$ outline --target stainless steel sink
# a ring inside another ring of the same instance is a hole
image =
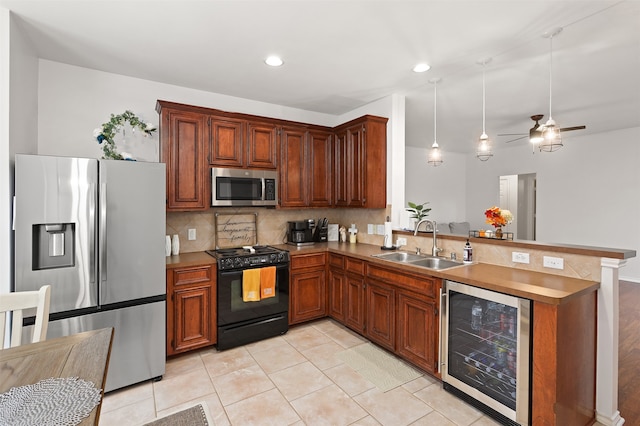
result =
[[[463,265],[463,263],[438,257],[414,254],[406,252],[394,252],[390,253],[378,254],[371,256],[396,263],[405,264],[427,268],[429,269],[440,270]]]
[[[436,269],[440,270],[462,265],[462,263],[445,259],[433,257],[424,258],[424,259],[408,262],[408,263],[415,266],[420,266],[432,269]]]
[[[411,261],[424,259],[424,256],[419,255],[406,252],[392,252],[390,253],[378,254],[372,256],[382,259],[397,262],[407,262]]]

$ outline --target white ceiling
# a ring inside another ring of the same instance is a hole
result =
[[[483,58],[493,58],[486,68],[486,130],[499,150],[509,138],[497,133],[526,133],[533,123],[528,116],[549,113],[549,40],[541,35],[556,27],[564,27],[562,33],[553,39],[553,117],[561,127],[587,125],[587,129],[564,134],[566,144],[572,136],[640,126],[640,1],[545,1],[541,0],[471,1],[316,1],[308,0],[286,1],[190,1],[0,0],[0,5],[13,11],[19,26],[30,37],[40,57],[79,66],[228,95],[330,114],[340,114],[395,92],[406,96],[406,145],[429,147],[433,141],[433,78],[442,78],[437,89],[437,139],[443,151],[472,152],[482,129],[482,67],[476,63]],[[280,54],[286,63],[280,68],[268,68],[262,61],[269,54]],[[424,60],[433,67],[421,75],[411,71],[413,65]]]

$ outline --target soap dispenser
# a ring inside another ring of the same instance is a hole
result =
[[[467,240],[463,250],[463,263],[468,264],[468,263],[472,263],[472,248],[468,239]]]

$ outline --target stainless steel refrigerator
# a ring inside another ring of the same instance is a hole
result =
[[[165,263],[165,164],[157,163],[29,155],[15,155],[14,235],[15,239],[15,291],[34,290],[45,284],[52,285],[50,318],[47,339],[105,327],[115,327],[114,336],[105,389],[109,391],[153,378],[159,378],[165,373],[166,305]]]

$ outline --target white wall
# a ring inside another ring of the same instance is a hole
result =
[[[430,148],[417,148],[407,146],[405,158],[406,168],[406,194],[404,204],[405,208],[409,201],[416,203],[429,202],[427,206],[431,208],[428,218],[440,223],[457,222],[467,220],[466,211],[467,198],[466,181],[466,156],[462,154],[450,153],[443,150],[443,162],[440,166],[434,167],[427,164],[427,158]],[[402,227],[407,228],[412,227],[408,212],[406,212]],[[424,138],[426,146],[428,138]]]
[[[431,217],[447,219],[453,216],[441,215],[440,210],[449,214],[452,205],[466,205],[466,211],[462,216],[470,221],[472,229],[485,228],[483,211],[499,202],[499,175],[537,173],[537,241],[548,243],[560,243],[635,250],[640,254],[640,172],[638,161],[640,157],[640,127],[601,134],[584,136],[572,135],[565,137],[563,148],[553,153],[532,153],[531,148],[525,144],[497,150],[493,158],[483,163],[470,154],[463,160],[446,161],[458,154],[445,153],[445,163],[437,168],[428,167],[425,160],[427,149],[407,148],[407,201],[430,201],[433,209]],[[637,257],[629,260],[620,272],[620,279],[640,282],[640,261]],[[463,183],[457,180],[464,174]],[[457,185],[466,190],[458,190]]]
[[[155,107],[158,99],[231,111],[331,126],[335,124],[336,116],[300,110],[176,86],[83,68],[41,59],[39,70],[39,103],[38,126],[39,130],[38,153],[48,155],[76,156],[98,158],[102,156],[101,147],[92,136],[93,130],[109,120],[111,114],[119,115],[128,109],[145,121],[159,123]],[[158,161],[158,136],[156,132],[152,138],[137,138],[136,145],[125,151],[134,153],[139,160]]]
[[[16,151],[36,153],[37,139],[37,59],[33,48],[29,41],[23,34],[8,10],[0,7],[0,165],[0,206],[0,293],[10,292],[12,277],[12,252],[13,242],[11,228],[13,185],[13,158]]]

